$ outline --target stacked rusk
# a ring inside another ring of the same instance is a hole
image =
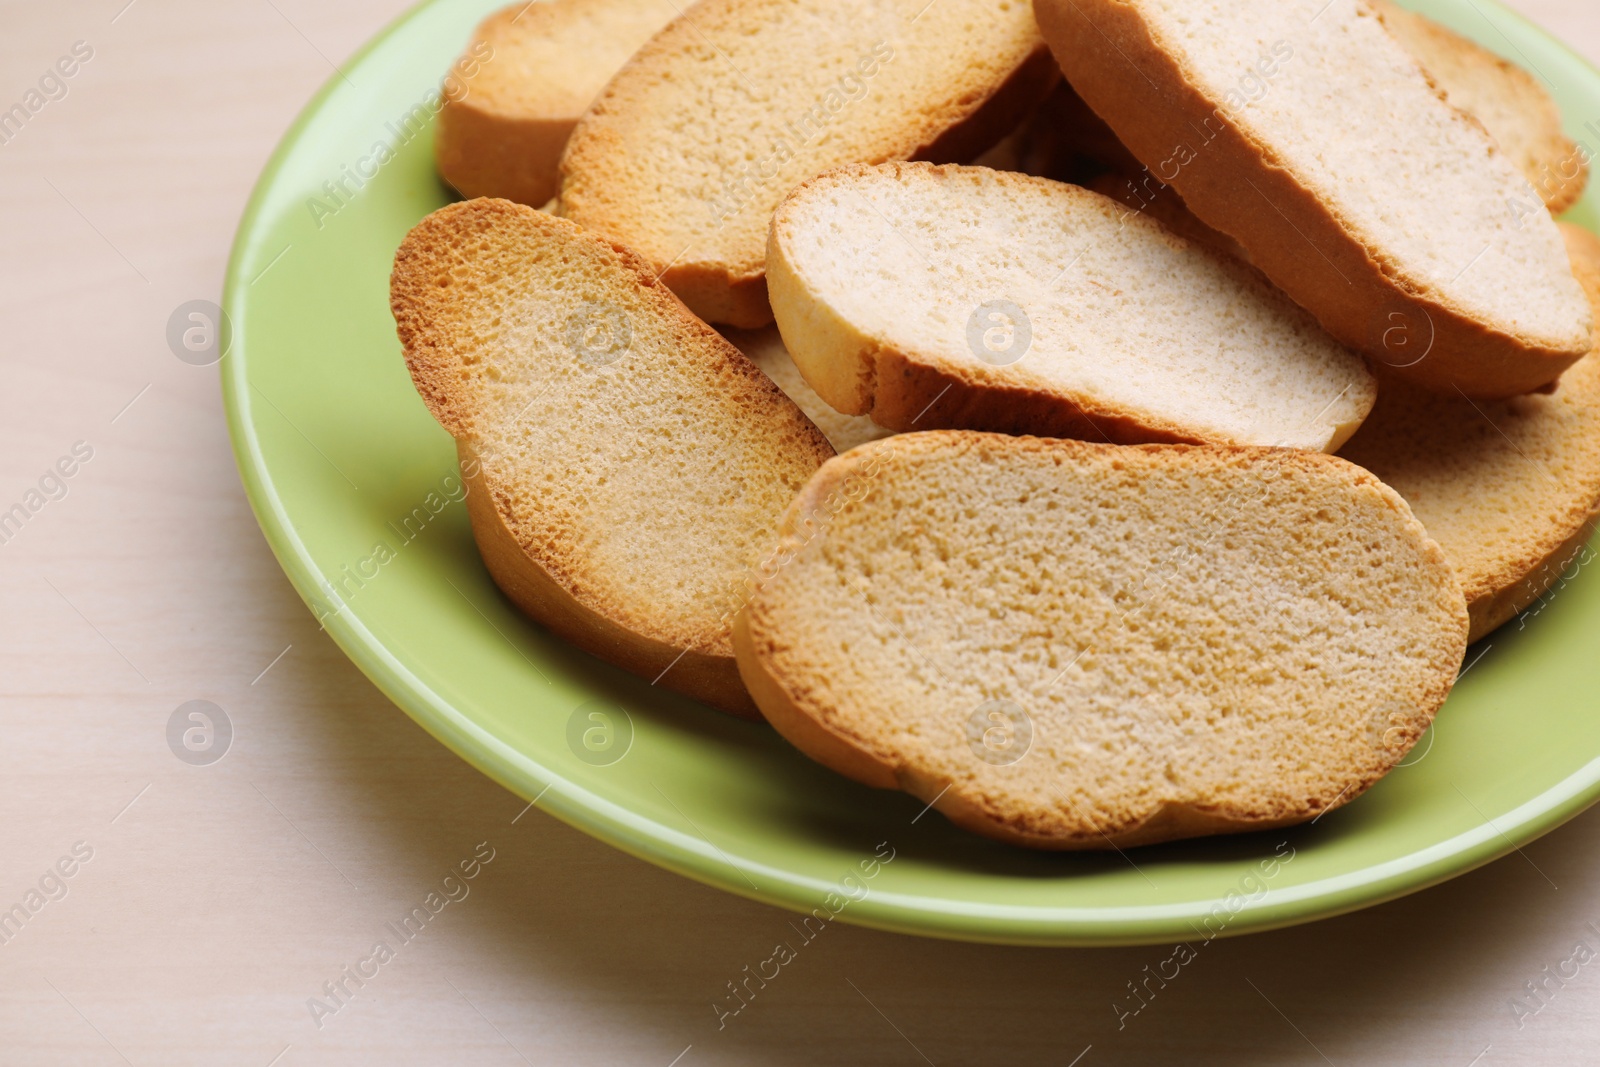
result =
[[[1593,359],[1600,241],[1553,218],[1582,194],[1587,157],[1562,134],[1554,104],[1528,75],[1437,25],[1376,0],[939,0],[703,0],[681,13],[657,0],[557,0],[492,16],[468,48],[478,60],[440,118],[440,171],[468,197],[419,223],[397,255],[391,297],[407,364],[427,406],[458,443],[479,550],[506,595],[555,634],[654,683],[770,724],[809,756],[863,783],[911,792],[970,830],[1037,849],[1109,848],[1299,823],[1353,800],[1396,765],[1435,718],[1473,641],[1527,607],[1585,544],[1600,508],[1600,363]]]

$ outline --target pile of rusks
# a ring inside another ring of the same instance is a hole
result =
[[[527,614],[579,648],[721,710],[764,719],[803,752],[855,780],[913,793],[965,828],[1032,848],[1104,848],[1296,824],[1354,799],[1403,759],[1451,691],[1468,646],[1536,601],[1587,542],[1600,501],[1600,357],[1595,357],[1600,241],[1553,218],[1582,194],[1588,153],[1563,136],[1555,104],[1532,77],[1436,24],[1376,0],[700,0],[554,0],[510,7],[478,27],[472,76],[453,81],[436,130],[440,173],[464,198],[418,223],[397,252],[391,302],[415,387],[459,447],[475,536],[494,580]]]

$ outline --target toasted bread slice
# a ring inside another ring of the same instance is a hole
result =
[[[630,671],[729,712],[756,716],[732,661],[728,624],[740,605],[730,597],[770,543],[784,507],[833,449],[795,405],[739,351],[685,309],[636,256],[579,230],[574,224],[504,200],[479,199],[444,207],[416,225],[398,251],[390,288],[393,313],[412,379],[436,420],[458,441],[475,536],[492,577],[516,604],[563,639]]]
[[[1236,239],[1262,271],[1339,338],[1425,388],[1489,398],[1509,396],[1546,386],[1588,350],[1593,315],[1570,271],[1558,230],[1535,198],[1530,209],[1507,207],[1526,201],[1526,182],[1477,121],[1450,106],[1365,0],[1236,0],[1228,4],[1174,0],[1036,0],[1040,26],[1073,86],[1144,164],[1175,188],[1199,219]],[[1410,363],[1383,347],[1396,315],[1437,337],[1434,357]]]
[[[879,426],[866,417],[842,414],[822,400],[806,382],[795,365],[776,327],[770,326],[760,330],[725,329],[721,332],[779,386],[824,434],[837,452],[842,453],[860,445],[892,435],[893,431]]]
[[[1382,11],[1385,25],[1421,64],[1452,105],[1476,118],[1515,165],[1553,214],[1567,210],[1582,196],[1590,172],[1585,155],[1564,133],[1557,103],[1529,73],[1425,16],[1379,0],[1372,0]],[[1232,238],[1203,223],[1189,211],[1178,194],[1140,163],[1064,81],[1034,116],[982,160],[988,165],[1086,185],[1154,218],[1179,235],[1248,262],[1248,254]]]
[[[1335,457],[1302,451],[1171,446],[1124,447],[959,432],[909,433],[857,449],[824,465],[785,515],[776,570],[761,583],[735,625],[735,650],[748,688],[774,728],[811,757],[865,784],[909,791],[968,829],[1017,844],[1050,849],[1118,848],[1179,838],[1284,826],[1315,817],[1358,796],[1401,758],[1431,720],[1453,684],[1466,645],[1467,611],[1451,567],[1397,494],[1363,470]]]
[[[1555,215],[1577,203],[1587,185],[1589,169],[1585,154],[1564,134],[1558,105],[1530,73],[1423,15],[1377,0],[1387,28],[1420,63],[1451,104],[1479,121]],[[1138,205],[1144,202],[1165,222],[1164,205],[1183,212],[1181,200],[1125,147],[1066,82],[1061,83],[1041,108],[978,163],[1089,186]],[[1126,184],[1104,189],[1096,181],[1110,174]],[[1183,234],[1182,224],[1170,227]]]
[[[1525,396],[1506,401],[1473,401],[1462,396],[1431,395],[1399,383],[1385,382],[1373,415],[1340,454],[1374,473],[1403,496],[1454,566],[1468,602],[1474,642],[1498,628],[1550,590],[1588,543],[1600,508],[1600,360],[1593,353],[1565,372],[1554,394]],[[1587,231],[1563,223],[1577,275],[1600,308],[1600,240]]]
[[[1011,0],[704,0],[647,44],[611,82],[575,131],[562,164],[562,213],[589,230],[638,250],[695,312],[708,321],[752,329],[772,322],[764,281],[765,240],[772,211],[790,188],[835,164],[917,158],[969,160],[1006,135],[1059,78],[1025,1]]]
[[[959,428],[1116,441],[1281,445],[1332,451],[1352,434],[1374,402],[1376,383],[1361,359],[1328,336],[1313,319],[1247,269],[1182,241],[1146,218],[1130,218],[1114,201],[1078,187],[988,168],[893,163],[839,168],[801,185],[774,215],[768,257],[771,299],[782,335],[801,373],[828,405],[896,430]]]
[[[1552,214],[1564,212],[1580,199],[1588,181],[1588,161],[1563,130],[1559,106],[1532,74],[1429,18],[1384,0],[1372,0],[1389,30],[1420,63],[1452,105],[1479,120],[1501,150],[1538,193]]]
[[[559,161],[574,127],[606,83],[633,53],[679,13],[673,0],[546,0],[537,3],[517,2],[491,15],[480,24],[456,69],[461,72],[459,91],[448,93],[437,120],[436,157],[441,176],[465,197],[500,197],[539,208],[557,195]]]

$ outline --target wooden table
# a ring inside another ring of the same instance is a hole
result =
[[[1427,893],[1315,926],[1220,943],[1120,1029],[1112,1004],[1165,950],[1042,951],[952,944],[836,927],[722,1031],[711,1006],[745,964],[765,957],[786,929],[786,914],[702,887],[627,857],[532,811],[457,759],[388,703],[322,634],[273,561],[239,486],[221,410],[216,370],[174,360],[163,336],[170,311],[188,299],[217,299],[229,241],[250,187],[282,131],[332,68],[400,10],[401,0],[85,0],[79,4],[0,3],[0,107],[8,107],[79,41],[93,54],[0,154],[0,353],[0,509],[18,500],[77,445],[93,454],[0,553],[0,907],[43,883],[52,898],[0,947],[0,1065],[608,1064],[1023,1063],[1125,1063],[1545,1064],[1591,1062],[1600,1027],[1600,962],[1584,968],[1519,1028],[1508,1002],[1600,926],[1600,814],[1591,813],[1507,859]],[[469,890],[359,989],[343,972],[483,841],[494,855]],[[198,698],[224,706],[236,732],[227,759],[203,769],[175,760],[164,735],[173,709]],[[1590,58],[1600,58],[1600,8],[1591,0],[1517,0]],[[307,1000],[342,978],[354,999],[316,1020]]]

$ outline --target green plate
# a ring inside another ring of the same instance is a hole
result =
[[[342,648],[392,700],[459,755],[541,809],[629,853],[714,886],[824,918],[925,935],[1026,944],[1146,943],[1261,930],[1346,912],[1426,887],[1499,857],[1572,817],[1600,797],[1600,655],[1600,583],[1585,575],[1557,587],[1537,609],[1491,638],[1416,753],[1362,799],[1294,832],[1208,840],[1102,855],[1033,854],[962,834],[908,796],[859,788],[803,758],[768,728],[730,720],[571,649],[522,617],[495,589],[476,552],[456,480],[453,444],[422,407],[403,365],[386,301],[392,254],[412,224],[451,198],[433,171],[430,94],[493,0],[437,0],[414,9],[347,63],[296,121],[261,178],[237,235],[224,295],[235,338],[223,365],[224,396],[242,480],[271,546],[292,581]],[[1423,9],[1546,78],[1568,117],[1600,120],[1600,75],[1539,30],[1486,0],[1433,0]],[[1593,227],[1599,202],[1593,194],[1573,215]],[[1570,132],[1600,148],[1600,122],[1588,129]]]

